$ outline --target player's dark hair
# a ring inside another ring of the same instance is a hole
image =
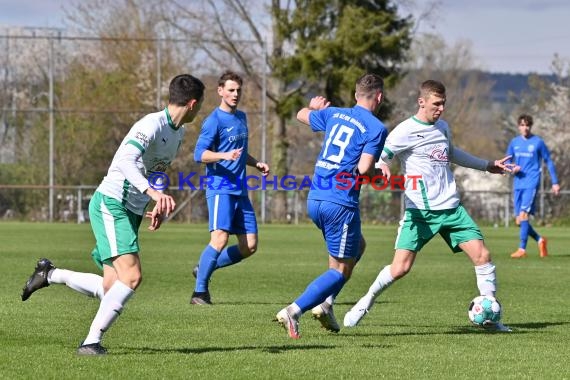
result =
[[[203,98],[205,87],[202,81],[189,74],[182,74],[174,77],[169,84],[169,104],[174,104],[178,106],[185,106],[189,101],[194,99],[198,101]]]
[[[232,71],[225,71],[220,77],[218,81],[218,86],[221,87],[225,86],[225,82],[229,80],[233,81],[237,83],[241,86],[243,85],[243,80],[241,76],[236,73]]]
[[[520,125],[521,121],[524,121],[530,128],[533,124],[533,117],[530,115],[526,114],[522,114],[518,117],[517,121],[517,125]]]
[[[439,81],[433,80],[426,80],[420,85],[418,97],[421,98],[427,99],[430,94],[434,94],[440,97],[446,98],[446,89],[443,83]]]
[[[378,91],[382,92],[384,87],[384,81],[379,75],[375,74],[365,74],[356,80],[355,90],[357,97],[371,98],[375,96]]]

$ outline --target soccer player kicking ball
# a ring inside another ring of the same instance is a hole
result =
[[[388,132],[381,121],[377,119],[373,113],[383,100],[383,79],[375,74],[366,74],[356,81],[355,97],[358,104],[351,108],[343,108],[329,107],[329,102],[324,98],[319,96],[312,98],[308,108],[300,109],[296,118],[303,123],[309,125],[314,132],[325,132],[324,143],[316,163],[313,179],[314,185],[309,192],[307,207],[309,216],[322,232],[326,243],[329,255],[329,270],[317,277],[294,302],[277,313],[276,319],[286,330],[291,338],[299,339],[298,325],[300,316],[306,311],[312,309],[313,314],[328,331],[339,332],[339,327],[333,313],[332,301],[350,277],[354,266],[362,251],[361,247],[364,243],[359,212],[359,201],[360,185],[355,178],[360,174],[366,174],[373,169],[374,163],[379,157]],[[347,189],[347,180],[350,185]]]
[[[419,90],[417,114],[401,123],[389,134],[378,165],[388,178],[391,174],[387,164],[398,156],[406,178],[421,176],[416,187],[409,183],[405,188],[405,213],[400,225],[395,244],[395,251],[392,263],[382,269],[368,291],[344,316],[344,327],[355,327],[369,311],[377,297],[395,281],[405,276],[411,269],[419,251],[439,232],[454,253],[464,251],[475,266],[476,279],[480,294],[494,296],[496,291],[496,275],[489,251],[484,243],[481,231],[460,203],[453,174],[450,168],[451,163],[470,168],[493,173],[511,172],[512,165],[504,164],[510,157],[491,162],[473,156],[453,146],[448,124],[440,118],[445,108],[446,94],[444,85],[438,81],[428,80],[421,84]],[[488,327],[498,331],[512,331],[508,327],[499,323]]]
[[[173,198],[158,191],[164,187],[152,178],[154,172],[163,172],[176,156],[184,134],[184,124],[193,121],[203,103],[204,85],[199,79],[185,73],[175,77],[169,84],[169,104],[164,110],[147,115],[134,124],[116,152],[107,174],[95,192],[89,204],[90,223],[96,239],[96,246],[91,255],[96,264],[103,272],[103,277],[95,274],[76,272],[57,268],[47,259],[40,259],[33,273],[23,288],[22,301],[26,301],[34,292],[51,284],[64,284],[80,293],[101,299],[99,308],[86,337],[77,350],[79,355],[104,355],[107,351],[101,344],[103,335],[118,317],[142,280],[139,254],[138,231],[147,205],[152,198],[156,203],[152,211],[145,214],[151,219],[149,230],[158,230],[164,217],[174,210],[175,203]]]

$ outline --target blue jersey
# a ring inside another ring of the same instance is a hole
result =
[[[358,207],[360,188],[355,188],[358,161],[363,153],[372,154],[377,161],[383,148],[387,135],[387,131],[382,122],[369,111],[358,105],[351,108],[344,108],[330,107],[317,111],[311,111],[309,120],[312,130],[316,132],[325,131],[323,146],[317,160],[311,188],[307,199],[328,201],[351,207]]]
[[[196,145],[194,156],[195,161],[200,163],[202,155],[205,150],[216,152],[228,152],[235,149],[243,148],[241,155],[236,161],[224,160],[206,165],[207,185],[205,182],[207,197],[219,194],[247,195],[243,182],[246,175],[246,165],[248,153],[248,131],[246,114],[238,110],[234,113],[229,113],[217,108],[204,120]]]
[[[521,167],[521,169],[515,176],[513,185],[515,189],[525,189],[536,188],[540,185],[541,167],[543,159],[549,169],[552,184],[558,184],[555,167],[550,157],[550,152],[542,139],[536,135],[532,135],[527,138],[522,136],[518,136],[512,139],[507,150],[507,154],[512,156],[511,162]]]

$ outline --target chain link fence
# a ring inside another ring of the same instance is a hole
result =
[[[239,66],[229,59],[224,67],[213,64],[189,40],[160,38],[97,38],[68,36],[63,29],[49,28],[0,28],[0,217],[49,221],[70,220],[71,198],[75,198],[74,202],[83,202],[90,194],[77,195],[77,189],[88,190],[101,181],[121,140],[135,122],[147,113],[158,111],[166,106],[170,79],[179,73],[190,73],[202,79],[207,88],[201,112],[193,123],[186,126],[186,136],[179,155],[171,166],[190,171],[202,171],[202,167],[193,161],[194,144],[199,133],[201,121],[220,103],[216,92],[217,80],[222,72]],[[252,65],[252,72],[243,75],[245,81],[240,109],[248,114],[250,155],[261,158],[270,154],[266,149],[266,107],[263,98],[264,88],[256,87],[253,83],[265,83],[265,75],[263,54],[259,54],[259,67]],[[179,218],[193,220],[193,207],[181,209]],[[183,193],[181,202],[194,202],[189,193]],[[249,41],[236,41],[236,48],[247,48]]]
[[[0,204],[22,204],[16,208],[1,208],[0,213],[0,220],[8,221],[12,220],[45,222],[49,220],[47,200],[48,186],[14,186],[0,185]],[[504,226],[513,225],[512,192],[484,191],[465,191],[461,193],[462,203],[474,219],[485,225]],[[361,189],[360,205],[362,222],[368,224],[396,224],[402,218],[404,210],[404,197],[402,191],[383,190],[379,191],[365,184]],[[81,223],[89,221],[88,204],[97,186],[58,186],[55,190],[55,220],[62,222]],[[176,198],[177,208],[169,220],[182,223],[207,223],[208,213],[204,190],[185,190],[171,189],[170,193]],[[535,219],[542,224],[558,223],[568,221],[570,198],[570,191],[562,191],[558,197],[549,192],[540,192],[537,196]],[[289,212],[287,219],[290,224],[309,223],[306,206],[308,190],[287,191]],[[260,215],[259,202],[263,191],[250,191],[249,196],[253,203],[259,221]],[[268,189],[265,193],[268,207],[271,207],[273,191]]]

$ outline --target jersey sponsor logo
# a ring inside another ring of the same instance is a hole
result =
[[[236,135],[233,135],[228,137],[228,141],[233,142],[239,141],[242,140],[247,140],[248,136],[248,134],[247,132]]]
[[[433,161],[440,162],[446,162],[446,164],[449,160],[448,150],[447,148],[441,149],[442,148],[437,148],[432,151],[430,155],[430,159]]]
[[[161,161],[153,165],[149,172],[163,172],[168,168],[170,163],[168,162]]]
[[[515,154],[515,158],[521,157],[525,157],[529,158],[533,157],[533,153],[522,152],[518,152],[516,153]]]

